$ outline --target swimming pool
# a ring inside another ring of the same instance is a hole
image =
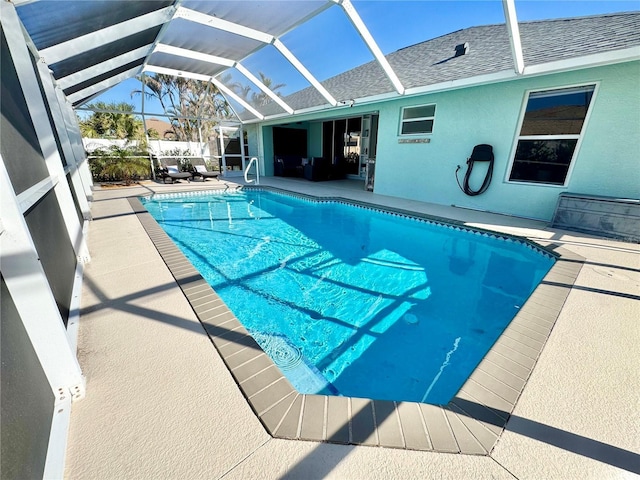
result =
[[[377,210],[361,208],[340,202],[318,202],[262,191],[249,191],[232,194],[200,194],[174,198],[143,199],[143,203],[299,391],[358,397],[446,404],[471,373],[554,262],[553,257],[528,244],[514,239],[418,219],[403,218]]]

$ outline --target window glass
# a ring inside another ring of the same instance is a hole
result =
[[[543,92],[530,95],[520,136],[541,135],[580,134],[593,93],[593,86],[586,89],[569,89],[551,93]]]
[[[511,181],[522,181],[563,185],[565,180],[577,142],[577,140],[520,140],[518,145],[510,178]]]
[[[415,107],[409,108],[405,108],[403,112],[403,119],[411,119],[427,117],[433,117],[435,113],[435,105],[429,105],[427,106]]]
[[[402,110],[402,118],[400,130],[401,135],[427,134],[432,133],[436,106],[434,105],[422,105],[424,106],[411,107],[407,107]]]
[[[402,128],[402,134],[412,134],[431,133],[433,129],[433,120],[420,120],[422,121],[407,122],[403,123]]]
[[[595,86],[589,86],[531,93],[528,98],[524,117],[508,181],[520,182],[539,183],[554,185],[564,185],[571,165],[593,95]]]

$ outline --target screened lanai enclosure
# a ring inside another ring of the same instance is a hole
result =
[[[19,20],[29,34],[28,45],[35,57],[47,65],[57,88],[79,114],[100,111],[93,102],[105,92],[125,81],[137,79],[131,100],[146,130],[149,119],[159,118],[170,123],[180,140],[194,142],[186,156],[205,157],[229,176],[240,175],[250,156],[257,156],[264,171],[261,131],[254,132],[256,149],[248,151],[246,126],[261,121],[316,111],[347,108],[362,100],[406,95],[421,85],[402,84],[365,22],[369,4],[356,8],[350,0],[258,1],[111,1],[27,1],[14,1]],[[368,62],[375,62],[370,81],[363,84],[357,94],[339,83],[326,87],[326,78]],[[368,157],[360,143],[349,149],[359,138],[343,140],[343,136],[361,137],[360,130],[345,130],[334,132],[334,141],[345,158],[363,150],[362,161],[349,167],[349,174],[363,176]],[[513,0],[493,6],[496,18],[506,18],[509,31],[513,31],[514,61],[517,69],[520,56]],[[399,24],[410,21],[410,16],[386,23],[378,28],[402,28]],[[172,152],[158,148],[149,145],[156,160]],[[383,9],[398,10],[391,2],[373,2],[383,4]],[[151,160],[152,169],[162,165]],[[369,121],[360,116],[356,121]]]
[[[162,1],[123,2],[105,1],[14,1],[18,16],[30,36],[30,45],[50,70],[56,85],[79,114],[98,111],[93,101],[122,81],[137,79],[140,83],[131,88],[139,93],[131,96],[135,112],[147,127],[149,119],[159,118],[170,123],[180,140],[192,142],[186,156],[204,157],[228,176],[240,176],[252,156],[259,157],[262,171],[271,169],[264,159],[262,131],[249,129],[256,142],[247,142],[247,126],[265,120],[283,118],[291,115],[331,109],[342,110],[362,101],[410,94],[422,85],[402,83],[366,24],[369,4],[357,8],[349,0],[267,1]],[[362,177],[369,158],[367,145],[360,145],[361,130],[347,129],[347,116],[343,114],[344,128],[333,133],[333,143],[345,159],[349,176]],[[370,82],[364,83],[357,93],[338,82],[327,87],[326,78],[368,62],[374,63]],[[496,18],[505,18],[513,40],[515,69],[521,63],[513,0],[492,6]],[[173,154],[148,142],[156,161]],[[392,2],[375,2],[397,11]],[[355,154],[363,154],[359,162],[348,161]],[[359,117],[348,122],[376,121]],[[163,165],[151,159],[152,170]],[[401,28],[391,23],[377,28]],[[411,19],[400,17],[403,24]]]
[[[255,156],[263,173],[273,173],[273,152],[307,156],[307,138],[297,130],[295,116],[323,112],[312,127],[321,139],[316,149],[350,160],[346,174],[363,179],[376,154],[377,109],[353,113],[352,107],[425,94],[429,83],[465,86],[447,77],[451,60],[469,49],[465,42],[450,46],[450,58],[440,59],[442,77],[427,78],[425,70],[406,60],[395,64],[385,55],[403,46],[387,34],[383,44],[376,33],[401,29],[410,22],[431,28],[419,41],[440,35],[435,22],[398,13],[410,5],[397,2],[353,2],[349,0],[262,1],[171,0],[118,1],[114,0],[0,0],[1,43],[0,204],[2,406],[1,437],[2,478],[62,478],[71,405],[85,396],[85,381],[77,359],[76,343],[84,265],[91,260],[86,241],[91,215],[93,181],[78,119],[100,110],[94,103],[122,85],[134,108],[130,113],[142,119],[149,145],[153,145],[148,126],[151,119],[166,121],[176,139],[199,145],[190,155],[216,160],[227,176],[241,175]],[[486,65],[475,65],[468,75],[486,74],[486,79],[512,79],[526,73],[514,0],[486,3],[505,38],[503,63],[497,66],[493,52],[483,52]],[[432,124],[435,107],[419,106],[400,121],[409,130]],[[638,58],[625,49],[619,56],[610,55],[605,62],[593,56],[595,65]],[[595,45],[584,42],[585,55],[598,53]],[[163,155],[161,147],[148,158],[151,163]],[[421,142],[393,139],[396,144],[414,145]],[[346,74],[362,66],[358,79]],[[562,45],[556,45],[555,53],[562,58]],[[469,26],[462,18],[458,28]],[[531,75],[546,73],[541,67]]]

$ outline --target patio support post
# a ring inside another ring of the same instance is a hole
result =
[[[147,149],[148,151],[151,170],[153,180],[156,180],[156,175],[155,168],[153,160],[153,156],[149,148],[150,140],[146,123],[145,108],[145,89],[146,85],[144,72],[140,79],[142,86],[141,111],[141,116],[142,116],[145,139],[147,143]]]
[[[218,136],[220,147],[220,169],[223,177],[227,170],[226,167],[226,162],[224,154],[224,136],[222,126],[223,125],[219,124],[218,127],[219,136]]]

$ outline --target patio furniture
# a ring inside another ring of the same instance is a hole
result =
[[[192,159],[191,163],[194,169],[192,173],[194,178],[199,176],[203,182],[210,178],[214,178],[219,180],[220,171],[211,171],[207,169],[204,159]]]
[[[317,181],[336,180],[344,177],[344,174],[340,166],[332,164],[331,160],[323,157],[312,157],[309,161],[303,168],[304,178],[311,181]]]
[[[304,164],[302,156],[296,155],[277,155],[274,161],[274,176],[293,177],[302,177]]]
[[[180,172],[180,171],[177,165],[165,165],[163,169],[159,172],[163,180],[163,183],[166,183],[166,179],[170,178],[173,184],[175,180],[186,179],[188,182],[194,175],[190,172]]]

